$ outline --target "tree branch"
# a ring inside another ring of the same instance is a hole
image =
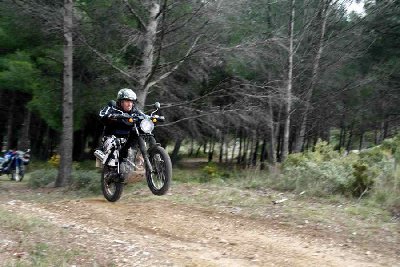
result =
[[[137,82],[137,79],[133,76],[124,70],[114,64],[111,59],[108,58],[103,54],[89,44],[88,43],[83,37],[79,36],[79,40],[81,41],[93,52],[101,59],[111,66],[113,68],[118,71],[123,75],[133,81]]]
[[[142,29],[147,29],[146,25],[143,20],[135,10],[130,4],[128,1],[129,0],[123,0],[126,5],[131,13],[132,13],[139,23],[140,25],[140,27],[144,28]]]
[[[149,88],[160,82],[162,80],[166,78],[179,68],[180,65],[184,62],[187,57],[189,57],[192,51],[200,38],[198,35],[193,43],[183,58],[169,71],[160,76],[157,80],[153,81],[148,83],[147,86]]]

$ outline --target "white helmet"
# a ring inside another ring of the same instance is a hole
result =
[[[118,91],[117,98],[118,101],[125,99],[135,101],[137,100],[137,97],[135,93],[132,89],[127,88],[123,88]]]

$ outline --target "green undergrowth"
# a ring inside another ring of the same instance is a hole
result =
[[[86,191],[89,193],[100,193],[100,175],[99,171],[95,170],[80,170],[74,169],[72,173],[72,182],[69,189],[75,190],[79,190]],[[48,168],[46,169],[39,169],[34,171],[29,174],[29,178],[27,182],[29,187],[33,188],[37,188],[49,186],[53,186],[55,181],[56,181],[58,170],[54,168]]]
[[[241,189],[247,189],[260,190],[269,188],[283,192],[287,191],[296,194],[301,194],[307,197],[316,197],[328,199],[336,196],[356,201],[365,206],[382,208],[397,216],[400,216],[400,168],[398,167],[400,158],[400,135],[394,138],[385,140],[382,145],[364,150],[359,153],[347,153],[335,150],[334,147],[325,142],[319,141],[314,150],[290,155],[284,164],[262,171],[258,168],[245,169],[223,166],[212,163],[198,169],[180,169],[174,170],[174,181],[185,183],[211,184]]]
[[[261,190],[272,189],[282,192],[286,191],[310,197],[332,198],[332,196],[340,196],[357,201],[366,205],[382,207],[396,215],[400,214],[400,170],[399,166],[400,152],[400,135],[394,138],[385,140],[380,146],[364,150],[359,153],[346,153],[336,150],[330,145],[325,142],[318,142],[314,150],[290,155],[283,165],[272,167],[268,167],[264,170],[257,168],[243,169],[239,167],[221,165],[214,163],[204,163],[194,166],[173,168],[173,185],[181,183],[192,184],[204,184],[241,189]],[[100,172],[93,168],[94,163],[85,163],[74,163],[71,189],[90,194],[100,194]],[[57,174],[57,169],[49,164],[44,168],[35,170],[30,173],[28,183],[33,188],[43,187],[55,181]],[[139,184],[146,185],[145,182]]]
[[[290,155],[282,167],[282,174],[278,182],[274,184],[274,188],[282,190],[290,190],[298,193],[303,191],[312,196],[326,197],[335,194],[359,200],[372,205],[379,205],[395,213],[400,213],[400,171],[398,167],[399,158],[400,136],[391,139],[385,140],[382,145],[356,153],[345,154],[335,150],[325,142],[319,142],[316,146],[314,151]]]
[[[0,208],[0,224],[2,225],[2,229],[8,233],[3,237],[6,241],[9,234],[12,241],[8,243],[8,247],[14,251],[14,258],[10,259],[3,259],[2,266],[18,266],[22,267],[29,266],[69,266],[73,265],[75,259],[82,256],[84,254],[76,249],[70,249],[66,250],[62,243],[57,243],[57,241],[53,239],[54,236],[63,237],[66,231],[37,218],[24,215],[20,215]],[[48,240],[54,240],[54,243],[53,243]],[[42,230],[46,228],[46,232]]]

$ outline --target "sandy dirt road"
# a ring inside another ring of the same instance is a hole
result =
[[[341,246],[329,240],[314,240],[311,232],[309,236],[297,236],[260,218],[253,218],[193,205],[171,201],[167,196],[160,198],[136,199],[135,196],[127,197],[116,203],[109,203],[102,197],[89,198],[61,199],[50,202],[40,202],[24,200],[20,196],[24,194],[41,194],[27,189],[11,190],[3,188],[0,198],[0,208],[19,216],[36,217],[63,230],[63,234],[49,238],[46,242],[69,249],[76,248],[85,250],[87,256],[71,260],[71,266],[276,266],[399,266],[398,258],[366,253]],[[0,231],[0,239],[10,241],[7,246],[0,242],[0,258],[10,260],[18,249],[18,245],[14,241],[17,233]],[[33,235],[26,238],[36,239]]]

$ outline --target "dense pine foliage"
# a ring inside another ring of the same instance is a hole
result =
[[[93,157],[91,152],[98,145],[102,127],[97,118],[98,110],[116,95],[117,90],[123,87],[133,88],[139,94],[143,110],[149,110],[156,100],[162,103],[162,112],[169,120],[155,130],[164,145],[174,146],[172,157],[177,160],[181,145],[188,145],[188,154],[195,155],[206,151],[210,160],[248,165],[282,160],[285,145],[290,153],[313,149],[319,139],[327,141],[337,150],[363,149],[377,145],[396,133],[399,125],[400,83],[399,37],[400,1],[364,1],[365,14],[346,13],[346,5],[352,1],[314,0],[281,1],[263,0],[204,1],[132,0],[119,1],[103,0],[75,0],[74,6],[74,161]],[[62,13],[63,9],[62,1],[5,0],[0,2],[0,128],[0,140],[3,148],[31,148],[35,157],[45,159],[58,152],[62,128],[63,49]],[[293,65],[288,64],[289,55],[293,57]],[[294,29],[290,35],[291,21]],[[285,109],[290,104],[289,114]],[[288,95],[289,83],[292,91]]]

